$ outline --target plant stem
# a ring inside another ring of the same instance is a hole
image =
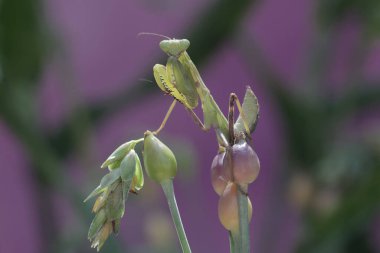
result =
[[[246,195],[247,189],[248,191],[247,186],[244,186],[238,185],[238,202],[239,222],[239,226],[241,249],[240,253],[249,253],[250,251],[250,240],[249,230],[248,209],[248,199]]]
[[[234,236],[235,237],[231,231],[228,231],[229,235],[230,249],[230,253],[237,253],[236,249],[236,245],[237,245],[235,241],[235,240]]]
[[[240,232],[239,230],[235,230],[233,231],[229,231],[230,241],[230,252],[233,253],[240,253],[241,251],[241,243]]]
[[[172,217],[178,236],[182,249],[183,253],[191,253],[191,251],[181,219],[175,197],[173,183],[172,179],[168,179],[170,180],[164,180],[161,184],[163,190],[167,199],[169,207]]]

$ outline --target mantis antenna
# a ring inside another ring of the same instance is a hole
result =
[[[143,78],[139,78],[141,79],[137,79],[142,82],[155,83],[153,81],[148,79]]]
[[[160,34],[148,32],[141,32],[137,34],[138,37],[144,35],[150,35],[155,36],[162,37],[166,39],[171,40],[171,38],[167,36]]]

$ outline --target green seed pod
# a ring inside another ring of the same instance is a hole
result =
[[[160,183],[165,180],[174,178],[177,172],[177,163],[174,155],[172,151],[163,143],[149,131],[146,131],[144,139],[144,146],[143,157],[145,169],[149,177],[154,180]]]

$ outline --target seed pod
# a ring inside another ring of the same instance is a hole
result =
[[[177,163],[174,155],[172,151],[163,143],[149,131],[146,131],[144,139],[144,150],[143,157],[145,170],[150,178],[160,183],[165,180],[174,178],[177,172]]]
[[[259,173],[260,169],[260,163],[257,155],[255,151],[247,144],[245,140],[240,140],[237,144],[233,145],[231,155],[233,167],[232,172],[234,181],[240,184],[248,184],[253,182],[257,177]]]
[[[227,186],[220,199],[218,205],[218,214],[220,221],[225,228],[230,231],[236,231],[239,227],[238,201],[237,190],[237,184],[230,182]],[[252,205],[250,200],[247,195],[248,201],[248,220],[250,221],[252,217]]]
[[[230,181],[230,178],[226,178],[223,174],[223,159],[225,155],[225,152],[216,155],[213,160],[211,167],[211,182],[214,189],[216,193],[220,196],[222,195],[227,185],[228,181]]]

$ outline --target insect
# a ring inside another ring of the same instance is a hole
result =
[[[168,39],[160,42],[160,48],[169,56],[167,62],[166,66],[157,63],[153,68],[154,77],[160,89],[174,97],[178,101],[184,105],[187,109],[195,109],[198,105],[198,94],[196,90],[196,83],[186,65],[183,65],[180,61],[180,57],[187,52],[186,51],[190,45],[190,42],[186,39]]]
[[[183,104],[185,108],[190,114],[195,122],[204,130],[208,130],[211,128],[219,129],[226,137],[229,133],[228,121],[211,95],[209,90],[204,83],[195,65],[186,51],[190,45],[189,39],[172,39],[166,36],[152,33],[140,33],[140,35],[154,35],[166,38],[159,43],[160,49],[168,55],[166,66],[159,64],[154,65],[153,70],[154,77],[159,88],[166,94],[170,95],[175,99],[169,109],[159,129],[154,132],[158,133],[164,126],[177,101]],[[242,106],[234,94],[234,99],[240,112],[240,117],[238,125],[243,127],[248,136],[251,132],[250,122],[247,121],[245,113]],[[193,110],[198,104],[199,99],[202,104],[204,123],[200,120]],[[251,121],[256,119],[249,117]]]

